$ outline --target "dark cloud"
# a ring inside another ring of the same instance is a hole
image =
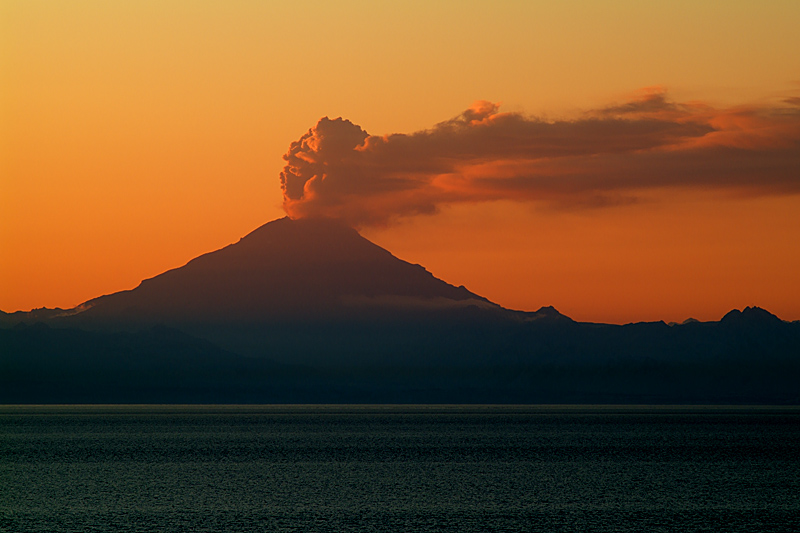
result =
[[[323,118],[289,148],[281,178],[285,209],[291,217],[323,216],[339,218],[353,225],[384,224],[396,217],[432,213],[442,204],[507,199],[575,208],[611,206],[634,201],[637,191],[672,187],[728,190],[746,194],[800,193],[800,111],[794,108],[747,108],[717,109],[698,103],[683,104],[670,101],[662,91],[650,90],[630,102],[587,112],[578,119],[567,121],[546,121],[513,113],[500,113],[498,105],[481,100],[457,117],[416,133],[372,136],[348,120]]]

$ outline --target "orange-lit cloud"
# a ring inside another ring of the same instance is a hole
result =
[[[719,109],[700,103],[671,102],[662,89],[648,89],[627,103],[589,111],[574,120],[547,121],[514,113],[500,113],[497,105],[480,100],[459,116],[418,133],[372,136],[348,120],[324,118],[290,147],[281,177],[285,209],[291,217],[324,216],[337,218],[357,226],[384,224],[396,217],[437,212],[439,205],[497,200],[513,200],[567,208],[585,208],[635,202],[642,191],[667,188],[713,189],[725,194],[762,195],[800,192],[800,110],[795,97],[785,100],[785,106],[763,107],[747,106]]]

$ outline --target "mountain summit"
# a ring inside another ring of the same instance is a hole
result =
[[[330,220],[282,218],[263,225],[235,243],[216,251],[199,256],[185,265],[144,281],[134,289],[100,297],[86,302],[80,320],[180,323],[232,323],[243,324],[263,322],[337,320],[413,313],[423,309],[463,308],[472,306],[501,309],[496,305],[462,287],[456,287],[436,278],[421,266],[405,262],[359,235],[355,230]]]

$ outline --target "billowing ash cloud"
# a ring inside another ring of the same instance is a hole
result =
[[[497,105],[480,100],[459,116],[418,133],[372,136],[348,120],[324,118],[290,147],[281,177],[285,209],[292,218],[319,216],[338,218],[354,226],[384,224],[396,217],[435,212],[444,203],[514,200],[568,208],[598,207],[634,201],[642,191],[677,187],[711,189],[742,195],[800,193],[800,111],[795,98],[786,99],[784,107],[743,107],[718,109],[699,103],[678,103],[668,100],[663,91],[649,90],[636,99],[621,105],[589,111],[576,120],[551,122],[514,113],[500,113]]]

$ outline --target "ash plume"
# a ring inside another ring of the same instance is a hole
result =
[[[399,217],[435,213],[440,206],[462,202],[510,200],[565,209],[594,208],[634,202],[643,191],[673,188],[695,188],[740,196],[800,193],[800,111],[794,98],[785,100],[783,106],[743,106],[720,109],[699,102],[675,103],[661,89],[651,89],[622,104],[587,111],[574,120],[550,121],[517,113],[502,113],[497,104],[480,100],[458,116],[427,129],[409,134],[371,135],[349,120],[324,118],[290,146],[281,178],[285,209],[292,218],[331,217],[354,226],[381,225]]]

